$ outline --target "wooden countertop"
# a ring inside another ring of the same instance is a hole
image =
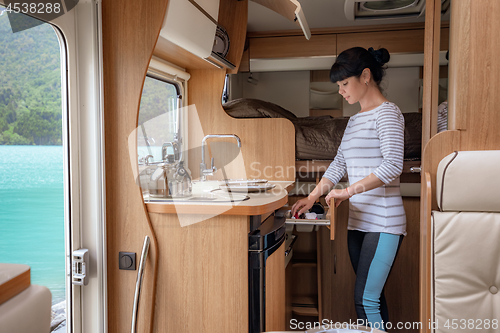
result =
[[[26,265],[20,264],[12,264],[0,263],[0,304],[6,301],[15,296],[30,286],[30,267]]]
[[[288,192],[294,185],[294,181],[270,181],[269,183],[276,185],[276,187],[265,192],[257,193],[248,193],[249,199],[244,201],[234,202],[191,202],[182,200],[171,202],[145,202],[149,213],[177,214],[206,214],[229,215],[259,215],[271,212],[281,207],[287,203],[288,199]]]

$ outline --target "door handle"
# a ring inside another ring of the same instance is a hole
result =
[[[136,285],[134,298],[131,333],[136,333],[137,328],[138,306],[139,308],[140,293],[142,284],[143,276],[144,269],[149,249],[150,241],[149,236],[145,236],[145,238],[141,255],[139,267],[136,281]]]

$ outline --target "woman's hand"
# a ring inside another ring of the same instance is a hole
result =
[[[292,207],[291,214],[292,212],[292,217],[295,216],[296,211],[298,211],[298,216],[299,216],[304,213],[312,207],[315,201],[316,200],[314,200],[307,198],[303,198],[305,199],[301,199],[295,203]]]
[[[330,201],[333,197],[335,200],[335,207],[338,207],[342,201],[343,201],[350,198],[350,196],[346,189],[332,189],[328,194],[325,199],[328,206],[330,206]]]

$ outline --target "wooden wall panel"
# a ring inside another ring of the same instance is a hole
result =
[[[336,35],[312,35],[309,41],[303,36],[265,37],[267,38],[250,38],[250,59],[271,58],[304,57],[315,56],[332,56],[336,55],[336,47],[337,39]]]
[[[498,128],[500,121],[500,113],[498,107],[500,103],[500,63],[498,59],[500,52],[500,40],[498,33],[500,26],[500,1],[481,0],[479,1],[471,1],[470,8],[470,48],[465,50],[454,45],[452,50],[454,59],[468,58],[468,77],[466,82],[460,81],[456,84],[463,85],[468,99],[466,104],[468,108],[463,105],[454,104],[455,113],[461,115],[466,113],[467,117],[460,117],[465,123],[464,139],[462,141],[462,150],[500,149],[500,132]],[[455,68],[453,72],[464,70]],[[465,56],[464,51],[470,53]],[[451,66],[457,66],[453,62]]]
[[[354,33],[338,34],[337,45],[337,49],[338,53],[355,46],[359,46],[367,48],[372,47],[376,49],[384,47],[391,53],[420,53],[424,52],[424,29],[418,29],[416,30],[400,30],[392,31],[370,32]]]
[[[220,172],[214,177],[218,179],[225,178],[265,178],[269,180],[286,180],[295,181],[295,133],[293,124],[287,119],[270,118],[254,119],[236,119],[229,116],[223,109],[221,100],[223,88],[225,71],[221,70],[190,70],[191,77],[188,88],[189,92],[189,104],[195,106],[197,111],[197,119],[189,118],[189,167],[194,178],[199,177],[199,165],[201,161],[201,147],[202,138],[208,134],[235,134],[240,137],[242,144],[241,151],[243,158],[239,163],[228,164],[239,152],[234,139],[209,139],[208,144],[214,148],[211,153]],[[210,158],[206,149],[206,163],[210,165]],[[199,119],[201,130],[196,130],[196,123]],[[229,142],[233,145],[221,145],[220,142]],[[223,165],[225,174],[221,173]]]
[[[128,137],[137,126],[138,110],[145,76],[162,23],[168,0],[153,0],[136,2],[126,1],[102,0],[103,71],[104,91],[104,104],[106,191],[107,264],[108,333],[129,332],[130,330],[135,284],[137,271],[118,270],[118,251],[127,251],[141,253],[145,235],[153,236],[149,228],[140,188],[136,185],[130,162],[128,143]],[[154,238],[146,267],[139,311],[138,332],[149,332],[152,327],[150,321],[152,311],[155,259],[157,255]]]

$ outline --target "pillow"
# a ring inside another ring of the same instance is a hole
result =
[[[404,146],[404,160],[410,161],[415,160],[421,160],[422,128],[422,114],[417,112],[413,112],[411,113],[402,113],[404,118],[405,123]]]
[[[237,118],[285,118],[292,120],[297,118],[293,113],[275,104],[268,102],[256,99],[240,98],[223,104],[223,107],[228,114],[232,117]]]

